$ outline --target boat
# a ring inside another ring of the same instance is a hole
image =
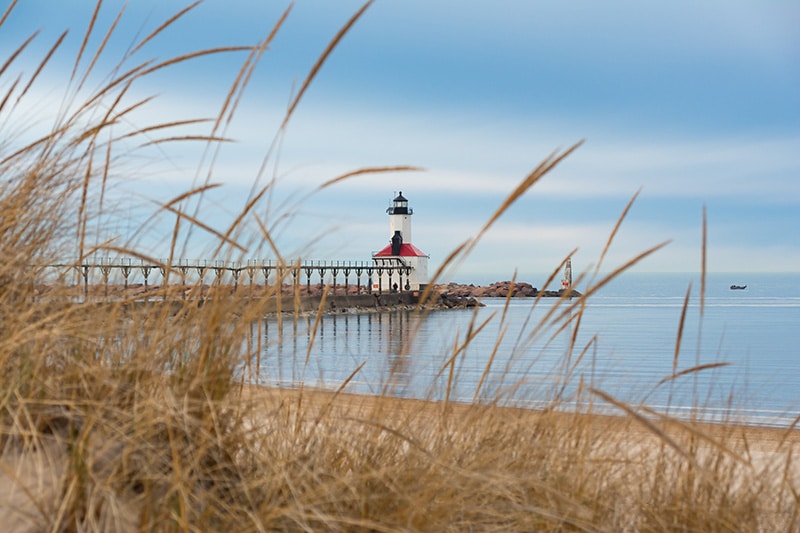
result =
[[[739,286],[741,285],[734,285],[736,284],[730,286],[731,291],[732,290],[742,290],[746,289],[747,285]]]

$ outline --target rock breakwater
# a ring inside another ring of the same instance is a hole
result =
[[[514,298],[541,297],[564,297],[564,290],[547,290],[541,291],[528,282],[499,281],[483,286],[471,284],[461,284],[452,282],[447,284],[435,285],[436,292],[439,296],[441,305],[448,308],[463,307],[473,307],[481,305],[480,298],[505,298],[510,297]],[[582,295],[575,290],[571,290],[568,297],[578,297]]]

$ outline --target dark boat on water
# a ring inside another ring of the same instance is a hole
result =
[[[742,290],[746,289],[747,285],[739,286],[741,285],[734,285],[736,284],[730,286],[731,291],[732,290]]]

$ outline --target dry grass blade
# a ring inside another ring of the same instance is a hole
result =
[[[283,121],[281,129],[285,128],[303,96],[313,80],[327,59],[339,43],[374,0],[370,0],[357,11],[339,31],[326,48],[313,66],[310,72],[304,80],[297,94],[290,104]]]
[[[166,20],[143,39],[132,49],[129,55],[133,55],[150,41],[158,35],[162,33],[170,26],[187,13],[202,3],[202,0],[198,0],[182,9]]]
[[[486,363],[476,386],[472,401],[473,403],[477,403],[483,385],[489,375],[500,347],[501,343],[504,338],[507,331],[506,319],[508,310],[511,302],[511,294],[509,290],[509,294],[505,301],[502,314],[500,319],[498,336],[494,343],[492,351]],[[516,279],[516,272],[514,277]]]
[[[0,472],[8,479],[12,481],[16,490],[23,492],[27,499],[34,507],[35,513],[30,513],[32,522],[38,517],[43,517],[47,516],[48,512],[40,498],[38,493],[23,480],[18,475],[5,461],[0,461]]]
[[[101,43],[96,50],[88,66],[84,71],[82,78],[77,87],[76,92],[81,90],[85,84],[103,52],[106,48],[111,37],[114,33],[124,13],[126,5],[123,5],[118,12],[114,20],[106,32]],[[75,68],[77,69],[78,63],[76,60]],[[86,38],[88,39],[88,30]],[[74,78],[75,72],[74,71],[73,76]]]
[[[598,272],[600,269],[604,259],[617,233],[633,204],[641,191],[641,188],[633,195],[626,205],[616,223],[609,236],[598,260],[595,271]]]
[[[63,42],[68,32],[64,31],[47,53],[44,58],[39,64],[30,79],[17,98],[17,105],[23,97],[29,90],[33,84],[52,57],[55,52]]]
[[[76,116],[87,110],[91,110],[101,102],[107,95],[111,94],[121,86],[130,86],[137,78],[141,77],[143,71],[149,67],[155,61],[149,60],[129,69],[123,73],[117,76],[108,83],[103,86],[92,96],[83,102],[75,114]]]
[[[316,418],[314,425],[317,426],[329,413],[335,401],[348,385],[363,368],[368,361],[364,360],[358,365],[336,389],[329,399],[320,411]]]
[[[159,204],[163,207],[169,207],[181,202],[193,196],[199,195],[216,188],[221,187],[221,184],[218,183],[214,184],[207,184],[197,188],[192,189],[175,197],[169,201],[163,204]]]
[[[322,293],[315,317],[311,332],[310,333],[309,342],[305,358],[304,366],[308,366],[313,349],[317,334],[322,318],[330,286],[326,285]]]
[[[513,204],[540,179],[583,144],[583,141],[580,141],[561,153],[553,152],[539,165],[510,193],[502,204],[494,213],[472,240],[464,251],[464,255],[468,255],[481,239],[482,237],[512,204]]]
[[[192,125],[209,123],[212,119],[204,118],[192,119],[174,121],[165,123],[161,123],[148,126],[126,133],[116,138],[117,141],[124,139],[146,135],[155,131],[166,129]],[[151,100],[147,99],[136,103],[117,114],[113,117],[112,122],[117,122],[120,118],[145,104]],[[160,142],[164,142],[166,139],[160,139]]]
[[[715,363],[708,363],[694,366],[678,372],[673,371],[673,374],[661,379],[656,385],[656,387],[668,382],[676,380],[683,376],[712,369],[730,366],[730,362],[717,362]]]
[[[175,136],[156,139],[143,143],[140,147],[145,147],[174,142],[179,141],[195,141],[219,143],[232,142],[232,140],[227,138],[204,135],[184,135],[180,136]]]
[[[552,286],[558,276],[562,272],[567,261],[577,253],[578,248],[573,248],[550,273],[544,284],[544,288],[548,288]]]
[[[70,79],[74,80],[76,74],[81,60],[85,51],[97,20],[98,15],[102,5],[102,0],[97,0],[96,4],[88,25],[87,29],[84,33],[84,36],[80,47],[77,53]]]
[[[170,67],[176,64],[183,63],[195,59],[212,55],[227,53],[233,53],[237,52],[250,51],[253,47],[245,46],[227,46],[208,49],[191,52],[177,56],[151,66],[136,71],[135,76],[140,77],[146,76],[153,73]]]
[[[109,243],[106,243],[92,248],[87,251],[87,256],[98,250],[103,250],[109,252],[113,252],[126,255],[140,260],[145,263],[151,265],[164,267],[162,261],[147,254],[141,253],[131,249],[114,245]],[[85,257],[81,257],[73,266],[78,266]]]
[[[473,317],[469,325],[469,329],[463,341],[459,346],[457,336],[454,342],[454,346],[451,354],[436,374],[434,380],[441,376],[445,369],[448,368],[449,372],[446,390],[446,394],[444,403],[445,407],[449,401],[452,388],[456,358],[467,349],[470,344],[481,331],[493,320],[495,313],[493,313],[476,327],[474,326],[477,315],[473,313]]]
[[[253,73],[257,64],[260,62],[264,52],[275,37],[285,22],[294,4],[290,4],[284,11],[279,19],[273,27],[267,37],[250,55],[241,69],[236,81],[232,85],[225,102],[218,115],[218,123],[211,132],[215,134],[223,119],[225,112],[229,105],[231,106],[227,121],[228,123],[232,120],[234,113],[243,94],[245,86],[249,83],[250,77]],[[278,130],[269,147],[266,151],[259,169],[253,182],[248,198],[252,197],[256,190],[258,190],[261,177],[272,154],[278,140],[282,137],[283,131]],[[231,99],[236,92],[237,88],[241,88],[232,105],[230,103]],[[245,77],[243,81],[239,80],[246,71]]]
[[[608,403],[618,408],[647,429],[653,434],[683,457],[695,468],[699,471],[704,471],[696,461],[695,457],[668,435],[651,420],[637,412],[625,403],[615,399],[610,395],[598,389],[590,387],[589,391],[602,399]]]
[[[266,38],[256,46],[252,47],[235,78],[218,113],[209,137],[214,138],[225,137],[224,133],[233,118],[245,88],[268,47],[285,21],[292,8],[291,4],[283,13]],[[256,187],[255,181],[249,197],[252,200],[234,223],[230,227],[225,236],[230,236],[234,229],[257,202],[252,197]],[[219,153],[222,148],[221,143],[216,143],[214,152],[209,163],[205,183],[209,183],[212,178],[212,171]],[[198,216],[201,208],[200,201],[195,207],[194,216]],[[224,121],[226,126],[223,135],[217,135]],[[203,161],[212,143],[209,142],[209,146],[203,156]]]
[[[679,426],[682,430],[711,444],[717,449],[744,465],[752,466],[751,462],[720,440],[699,429],[693,425],[684,423],[671,417],[658,412],[644,405],[642,409],[646,412],[657,417],[665,422]]]
[[[375,174],[391,172],[424,171],[424,168],[404,165],[403,165],[401,166],[371,167],[363,168],[349,172],[326,181],[317,189],[321,190],[324,189],[353,177],[369,174]]]
[[[537,324],[528,330],[527,318],[524,330],[520,330],[520,335],[517,340],[515,346],[515,351],[519,350],[524,340],[530,344],[551,324],[560,322],[550,335],[546,344],[548,345],[556,339],[577,320],[581,317],[585,300],[581,297],[576,304],[570,306],[554,319],[560,309],[564,309],[562,303],[571,297],[565,294],[560,297],[559,305],[550,306],[544,316],[539,319]],[[575,328],[570,338],[575,338],[579,329]],[[530,331],[524,338],[522,334],[524,331]],[[574,309],[581,308],[576,312]],[[568,350],[567,355],[571,352]]]
[[[342,416],[339,420],[354,422],[363,425],[369,426],[391,435],[412,446],[413,448],[427,456],[432,456],[432,453],[424,446],[423,442],[415,439],[411,436],[387,425],[385,422],[369,418],[358,418],[347,416]]]
[[[261,218],[256,215],[255,218],[261,232],[262,237],[266,240],[270,249],[275,256],[279,264],[285,264],[285,261],[279,251],[271,235],[271,233]]]
[[[429,281],[429,285],[421,296],[420,301],[421,305],[429,300],[432,286],[443,275],[446,270],[453,267],[459,259],[468,256],[484,235],[511,205],[515,202],[540,179],[550,171],[565,158],[583,144],[582,140],[561,153],[554,152],[541,163],[524,179],[518,185],[508,196],[476,235],[456,247],[443,261]]]
[[[103,165],[103,169],[98,206],[99,211],[102,213],[105,196],[109,182],[109,175],[112,158],[112,149],[113,139],[109,139],[106,145],[105,164]]]
[[[797,430],[800,423],[800,415],[796,416],[786,429],[780,440],[775,447],[775,451],[781,450],[787,442],[791,435]],[[797,502],[800,503],[800,501]]]
[[[180,212],[182,214],[177,217],[173,226],[172,242],[169,249],[170,251],[169,263],[170,267],[172,263],[172,258],[175,248],[175,238],[183,218],[190,220],[197,219],[194,217],[184,216],[182,211],[177,210],[173,206],[191,197],[201,195],[210,190],[215,189],[222,185],[218,183],[211,183],[201,187],[200,186],[180,194],[165,204],[158,204],[163,208],[176,213]],[[213,228],[203,225],[199,226],[213,234],[218,233]],[[144,224],[146,225],[156,218],[155,214]],[[228,242],[226,237],[222,237],[222,242]],[[167,266],[167,274],[169,271],[169,266]]]
[[[442,262],[431,278],[428,286],[424,289],[420,298],[420,304],[421,306],[428,302],[434,292],[434,284],[440,279],[443,274],[454,262],[458,256],[462,254],[469,244],[469,239],[455,247]]]
[[[683,335],[691,291],[691,284],[690,284],[685,295],[680,317],[678,329],[676,337],[673,359],[672,372],[674,376],[677,370]]]
[[[123,108],[118,113],[106,113],[106,122],[115,124],[120,122],[125,116],[142,107],[154,100],[154,95],[137,101]],[[163,124],[155,124],[150,126],[146,126],[128,133],[124,133],[114,138],[119,140],[143,134],[153,130],[161,129]],[[179,126],[188,124],[201,123],[205,122],[209,119],[190,119],[182,121],[175,121],[167,123],[168,126],[172,124]],[[120,92],[124,95],[130,86],[128,83]],[[119,103],[116,101],[111,110],[116,109]]]
[[[702,317],[704,314],[705,301],[706,283],[707,255],[707,216],[706,207],[703,205],[702,218],[702,241],[701,252],[702,256],[701,265],[701,276],[700,299],[700,316]]]
[[[8,17],[17,4],[18,0],[12,0],[12,1],[6,9],[3,14],[0,18],[0,27],[2,27],[6,21]]]
[[[189,221],[192,225],[202,229],[213,235],[223,242],[243,252],[247,252],[247,248],[231,239],[226,237],[224,234],[208,225],[201,220],[190,215],[170,205],[161,204],[162,208],[176,215],[180,218]]]
[[[268,184],[267,186],[263,187],[259,193],[249,200],[225,233],[225,239],[231,238],[236,229],[251,212],[252,210],[270,189],[272,184]],[[221,252],[221,244],[214,252],[215,256]],[[267,231],[263,224],[259,221],[262,231]]]
[[[231,121],[238,106],[239,101],[243,94],[243,88],[246,87],[254,71],[256,66],[286,20],[294,5],[289,5],[284,11],[279,19],[273,26],[268,36],[255,48],[251,52],[251,54],[242,66],[228,93],[217,117],[212,133],[214,136],[221,125],[227,112],[227,122]]]
[[[5,62],[0,69],[0,78],[8,68],[14,61],[41,32],[37,30],[37,31],[33,33],[11,54]]]
[[[559,305],[554,305],[549,307],[544,316],[540,318],[533,328],[529,328],[531,314],[527,316],[516,340],[513,351],[518,352],[524,343],[532,343],[548,325],[553,323],[553,318],[563,306],[560,304],[571,298],[570,292],[566,291],[562,295],[559,301]],[[584,298],[577,300],[577,305],[571,305],[559,315],[556,321],[561,321],[561,325],[551,334],[548,344],[556,338],[570,325],[573,318],[563,319],[573,314],[576,306],[583,306]],[[538,293],[535,299],[534,304],[531,308],[531,312],[541,299],[546,289],[551,286],[569,258],[575,253],[577,249],[573,249],[550,274],[544,285],[544,289]],[[580,284],[583,279],[583,274],[576,279],[574,284]]]
[[[111,118],[117,108],[123,100],[131,86],[131,81],[122,87],[118,94],[116,94],[112,104],[107,106],[103,117],[99,120],[85,129],[71,141],[71,145],[76,147],[88,140],[91,140],[92,148],[99,134],[103,131],[108,129],[123,115],[119,114],[112,120]],[[67,123],[69,127],[81,117],[80,113],[75,113]],[[145,102],[140,102],[128,108],[130,110]]]
[[[598,282],[593,284],[587,288],[581,299],[587,299],[597,292],[603,287],[615,279],[622,273],[628,270],[643,259],[651,255],[664,247],[672,241],[665,241],[640,253],[620,266],[616,268],[610,273],[605,276]],[[582,304],[579,300],[562,311],[559,320],[573,312],[575,308]]]
[[[90,157],[87,163],[81,190],[81,197],[78,212],[78,221],[79,225],[78,232],[78,253],[80,257],[84,257],[84,251],[86,231],[88,220],[86,211],[86,207],[88,196],[89,184],[93,177],[93,170],[92,165],[94,158]],[[90,156],[94,156],[94,144],[90,148]]]
[[[6,94],[0,102],[0,113],[5,109],[5,107],[14,91],[21,80],[21,74],[10,86],[7,91]]]
[[[580,322],[583,314],[582,309],[577,315],[576,322],[570,339],[570,343],[567,349],[563,364],[563,369],[559,373],[558,379],[561,383],[552,400],[554,406],[566,400],[566,394],[569,384],[574,382],[574,376],[579,366],[591,349],[597,345],[598,340],[598,336],[595,334],[588,340],[574,360],[572,358],[577,342],[578,333],[580,329]]]

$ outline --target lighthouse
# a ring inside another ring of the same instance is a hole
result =
[[[406,290],[418,290],[428,282],[428,262],[429,256],[413,245],[411,239],[411,218],[413,211],[408,205],[408,201],[401,192],[393,200],[392,204],[386,211],[389,216],[390,226],[390,237],[389,244],[379,251],[373,254],[373,263],[376,268],[376,275],[373,281],[372,290],[379,292],[396,292]]]
[[[567,290],[571,288],[573,282],[572,279],[572,272],[571,257],[568,257],[566,260],[564,272],[564,278],[562,279],[561,290]]]

